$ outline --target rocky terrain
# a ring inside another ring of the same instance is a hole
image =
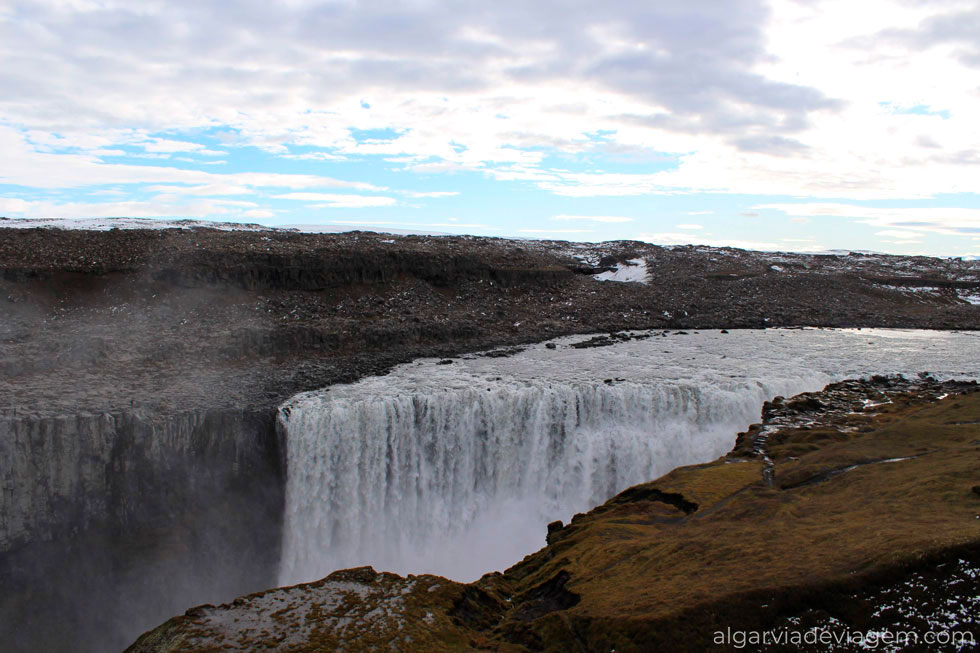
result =
[[[414,357],[541,340],[560,335],[635,328],[759,328],[767,326],[876,326],[957,329],[980,328],[980,261],[858,254],[834,255],[775,254],[703,247],[663,248],[639,242],[611,242],[595,245],[463,237],[391,236],[376,233],[306,234],[284,231],[224,231],[202,229],[80,231],[75,230],[0,228],[0,301],[5,302],[0,331],[0,413],[56,414],[130,408],[137,405],[164,410],[270,406],[300,391],[377,372]],[[644,260],[649,283],[599,282],[593,277],[629,260]]]
[[[132,653],[235,650],[321,651],[329,650],[660,651],[755,650],[976,650],[980,634],[980,479],[976,473],[980,444],[980,394],[976,384],[878,377],[834,384],[821,391],[766,403],[761,422],[742,434],[731,454],[708,464],[679,468],[659,479],[630,488],[568,524],[549,524],[548,545],[503,573],[492,573],[467,586],[434,576],[401,577],[367,568],[339,571],[318,582],[254,593],[222,606],[197,606],[146,634],[129,649]]]
[[[980,324],[980,262],[861,254],[821,255],[749,252],[726,248],[662,247],[636,242],[587,244],[460,237],[394,236],[373,233],[313,234],[263,229],[218,230],[190,222],[173,229],[111,229],[100,231],[28,228],[0,228],[0,569],[0,638],[9,650],[113,650],[132,642],[137,615],[158,614],[160,620],[187,608],[186,596],[231,597],[274,585],[281,522],[283,465],[274,416],[276,405],[298,392],[381,372],[416,357],[451,355],[576,333],[613,332],[630,328],[718,328],[810,325],[976,329]]]

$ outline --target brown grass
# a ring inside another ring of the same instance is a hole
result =
[[[627,645],[613,634],[643,629],[638,624],[677,624],[708,606],[717,611],[727,598],[734,605],[752,593],[817,594],[834,585],[911,564],[950,549],[980,542],[978,523],[980,496],[970,490],[980,481],[980,392],[927,404],[912,400],[899,402],[872,419],[862,415],[836,429],[787,430],[776,439],[776,489],[762,484],[759,463],[725,461],[679,469],[645,486],[679,494],[700,505],[690,517],[658,501],[604,506],[566,528],[551,547],[530,557],[507,574],[522,586],[553,576],[561,568],[572,573],[567,588],[582,597],[579,604],[567,611],[567,618],[589,624],[587,640],[598,646],[603,640]],[[558,623],[552,618],[540,626],[554,637]],[[887,463],[874,461],[907,457],[912,459]],[[857,464],[852,471],[827,474]]]

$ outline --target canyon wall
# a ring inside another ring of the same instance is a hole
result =
[[[117,650],[153,622],[153,615],[164,616],[205,600],[221,600],[274,583],[282,507],[282,483],[278,439],[271,413],[236,410],[190,411],[162,417],[135,410],[51,417],[11,416],[0,418],[0,578],[5,590],[0,606],[0,640],[11,650]]]

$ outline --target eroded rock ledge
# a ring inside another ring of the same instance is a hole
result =
[[[706,464],[680,468],[657,480],[627,490],[568,524],[549,525],[548,545],[511,568],[466,585],[431,576],[401,577],[364,568],[336,572],[321,581],[249,595],[226,605],[195,607],[140,637],[130,652],[245,650],[319,651],[335,650],[674,651],[730,650],[732,632],[794,632],[817,626],[836,632],[957,630],[980,641],[980,491],[977,464],[980,453],[980,394],[975,383],[940,383],[932,379],[877,378],[833,384],[821,391],[765,404],[761,422],[742,434],[730,455]],[[719,632],[731,637],[719,644]]]

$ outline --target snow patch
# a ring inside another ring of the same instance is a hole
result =
[[[602,281],[632,282],[646,284],[649,280],[649,273],[647,269],[647,265],[645,259],[631,259],[624,263],[618,263],[615,270],[607,271],[593,276],[596,280]]]
[[[965,290],[961,290],[959,293],[959,297],[961,300],[973,305],[980,305],[980,291],[976,290],[969,291]]]

